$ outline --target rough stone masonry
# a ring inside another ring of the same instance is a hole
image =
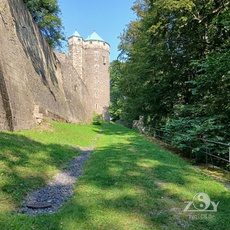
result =
[[[22,0],[1,0],[0,3],[0,131],[5,130],[15,131],[21,129],[29,129],[33,127],[36,122],[41,122],[42,119],[71,122],[72,123],[90,123],[94,109],[91,98],[92,96],[91,88],[87,86],[86,82],[81,78],[77,71],[68,59],[59,61],[60,55],[56,55],[50,48],[34,22]]]

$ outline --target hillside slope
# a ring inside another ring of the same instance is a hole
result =
[[[159,146],[147,140],[133,131],[119,125],[111,124],[104,124],[100,126],[83,126],[61,123],[52,123],[34,130],[12,133],[0,133],[0,203],[0,223],[1,229],[20,229],[24,230],[35,229],[43,230],[52,229],[64,229],[68,230],[97,229],[131,230],[138,229],[199,229],[210,230],[217,229],[224,230],[230,227],[229,215],[230,205],[230,191],[222,184],[215,181],[198,171],[178,156],[163,149]],[[10,211],[23,203],[23,197],[35,188],[43,187],[45,182],[61,169],[69,161],[75,156],[79,154],[78,147],[93,146],[94,150],[89,160],[84,166],[84,173],[78,180],[72,197],[57,213],[44,215],[30,216]],[[209,196],[212,203],[196,199],[202,192]],[[184,211],[190,202],[189,211]],[[216,211],[213,204],[217,205]]]

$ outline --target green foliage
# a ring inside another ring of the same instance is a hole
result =
[[[180,150],[189,153],[193,161],[204,161],[206,152],[223,157],[228,156],[228,148],[225,146],[221,146],[213,143],[207,142],[202,141],[201,138],[211,140],[218,142],[224,142],[228,133],[226,130],[225,117],[218,116],[218,115],[210,117],[204,117],[194,116],[190,116],[184,117],[179,120],[173,120],[167,123],[167,124],[164,128],[165,133],[164,134],[165,137],[170,140],[170,144]],[[222,167],[224,164],[222,161]]]
[[[111,104],[110,109],[110,114],[113,120],[117,120],[121,119],[122,109],[122,104],[124,100],[123,99],[120,88],[121,87],[120,84],[122,73],[122,63],[118,61],[113,61],[110,65],[110,86],[111,90],[110,97]]]
[[[101,125],[102,123],[102,118],[103,120],[102,115],[94,113],[93,118],[92,124],[95,125]]]
[[[229,1],[225,0],[221,1],[206,0],[202,1],[194,0],[141,0],[135,2],[133,9],[137,15],[137,20],[130,23],[120,38],[120,44],[122,68],[121,76],[117,79],[116,90],[119,94],[119,98],[123,98],[121,105],[117,104],[116,111],[120,111],[119,116],[128,121],[142,116],[147,127],[170,129],[174,126],[181,134],[182,130],[185,135],[201,136],[214,140],[220,139],[228,144],[230,138],[229,134],[230,114],[230,66],[229,62],[230,34],[230,20]],[[178,137],[174,145],[184,148],[185,141]]]
[[[57,0],[23,0],[31,14],[34,20],[37,24],[40,30],[45,37],[50,46],[53,48],[61,47],[61,41],[65,40],[65,36],[64,36],[62,31],[63,29],[61,20],[59,14],[60,16],[60,10],[58,5]]]
[[[196,67],[200,74],[197,77],[193,82],[194,86],[193,91],[194,97],[199,97],[200,103],[203,107],[205,106],[206,113],[211,115],[218,114],[223,116],[230,117],[230,104],[228,103],[230,100],[230,65],[229,61],[230,53],[230,39],[229,41],[229,45],[225,47],[221,47],[215,52],[208,54],[206,58],[196,61],[192,61],[192,66]]]

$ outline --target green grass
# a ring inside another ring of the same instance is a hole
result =
[[[14,133],[0,133],[0,174],[0,189],[0,223],[1,229],[37,229],[41,230],[52,229],[63,229],[67,230],[84,229],[109,229],[190,229],[230,229],[229,217],[230,207],[230,194],[227,188],[203,174],[177,156],[165,150],[140,136],[136,133],[119,125],[81,126],[58,123],[52,123],[54,131],[38,129]],[[52,215],[44,214],[33,217],[11,211],[13,207],[20,205],[26,192],[40,186],[68,161],[73,157],[79,154],[75,147],[92,145],[94,143],[95,149],[90,159],[85,165],[84,173],[78,181],[74,190],[74,194],[70,201],[63,206],[60,211]],[[187,201],[191,201],[198,192],[204,192],[208,194],[213,202],[219,202],[218,212],[183,212]],[[97,133],[102,130],[101,134]]]
[[[26,192],[41,186],[58,171],[59,168],[75,156],[79,154],[77,147],[84,147],[92,144],[97,135],[98,127],[94,126],[78,126],[62,123],[52,123],[52,126],[47,126],[53,131],[44,130],[38,127],[34,130],[27,131],[23,131],[15,133],[6,132],[0,133],[0,203],[0,210],[11,209],[19,206]]]

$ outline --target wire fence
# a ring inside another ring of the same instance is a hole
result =
[[[220,167],[226,170],[230,171],[230,143],[225,143],[217,141],[209,140],[202,138],[186,135],[159,129],[152,128],[145,132],[148,136],[152,136],[159,140],[168,144],[180,150],[184,150],[190,154],[191,161],[195,155],[201,157],[203,161],[204,159],[207,167],[210,163],[214,169],[214,166]]]

